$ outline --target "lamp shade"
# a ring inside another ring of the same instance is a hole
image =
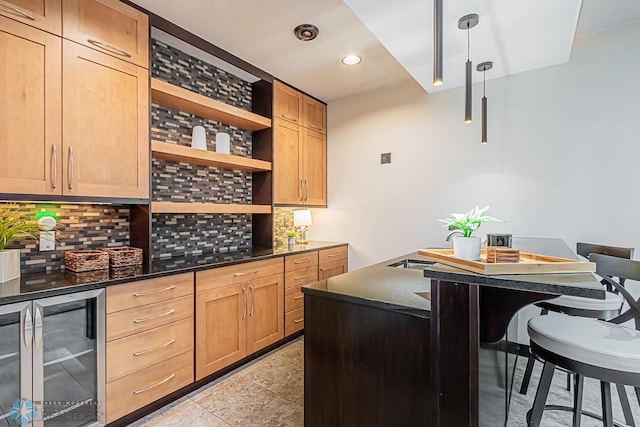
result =
[[[311,211],[307,209],[302,209],[304,210],[295,210],[293,211],[294,217],[294,226],[298,227],[299,226],[307,226],[312,225],[311,212]]]

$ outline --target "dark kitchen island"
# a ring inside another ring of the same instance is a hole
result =
[[[305,426],[491,426],[506,425],[510,374],[515,357],[510,351],[509,324],[514,314],[526,305],[562,294],[604,299],[604,290],[592,273],[484,276],[436,264],[424,266],[416,252],[304,287],[305,307]],[[526,252],[576,259],[576,255],[560,239],[542,238],[514,238],[514,247]]]

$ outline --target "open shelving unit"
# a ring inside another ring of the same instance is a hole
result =
[[[178,202],[153,201],[151,205],[153,213],[203,214],[270,214],[272,209],[271,205],[239,204],[217,203]]]

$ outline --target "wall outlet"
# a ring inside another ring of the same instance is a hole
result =
[[[387,164],[391,163],[391,153],[381,153],[381,164]]]
[[[40,251],[50,251],[55,250],[55,231],[40,231]]]

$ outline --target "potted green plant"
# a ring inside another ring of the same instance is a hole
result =
[[[288,245],[291,246],[295,245],[295,240],[297,236],[297,232],[294,230],[288,230],[287,233],[288,241]]]
[[[494,222],[505,222],[502,220],[486,214],[489,209],[489,205],[481,209],[477,206],[464,214],[456,213],[452,213],[450,218],[442,219],[437,220],[445,223],[444,227],[448,227],[455,230],[448,235],[446,240],[449,241],[453,236],[453,244],[454,256],[464,259],[473,260],[480,260],[481,238],[472,234],[485,222],[493,221]]]
[[[20,276],[20,249],[5,249],[6,246],[23,238],[28,238],[37,239],[40,232],[40,227],[35,219],[31,220],[25,219],[16,204],[12,203],[0,208],[0,283],[14,279]]]

